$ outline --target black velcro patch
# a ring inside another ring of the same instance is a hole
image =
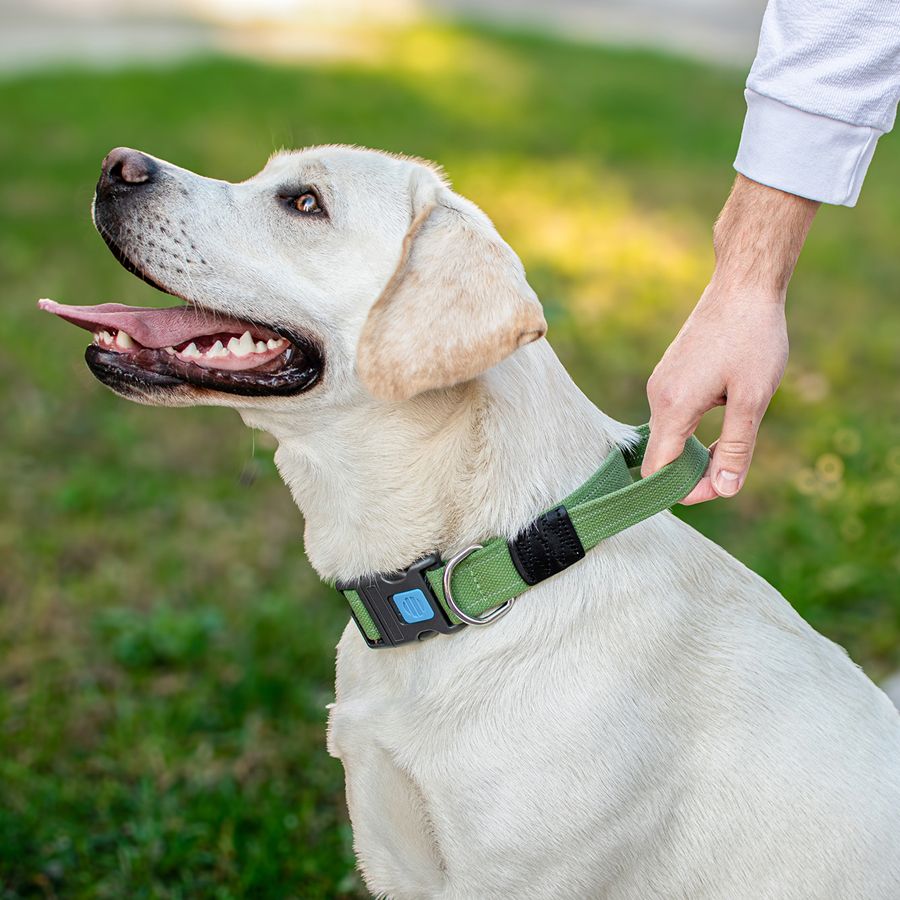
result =
[[[564,506],[560,506],[544,513],[517,535],[515,539],[508,541],[508,546],[512,560],[519,574],[526,583],[531,586],[561,571],[585,556],[585,551]]]

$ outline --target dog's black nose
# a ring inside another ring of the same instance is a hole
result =
[[[131,188],[151,184],[159,170],[157,163],[150,157],[138,151],[127,148],[117,148],[110,152],[102,163],[100,179],[97,186],[98,197],[111,189]]]

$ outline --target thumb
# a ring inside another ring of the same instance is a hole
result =
[[[744,484],[751,462],[762,414],[749,406],[737,405],[733,399],[726,406],[721,436],[714,445],[709,471],[713,488],[720,497],[732,497],[740,491]]]

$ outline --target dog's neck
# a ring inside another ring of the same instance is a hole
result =
[[[366,574],[401,569],[428,552],[440,551],[445,559],[468,544],[497,535],[512,536],[544,509],[556,503],[590,476],[612,446],[629,441],[632,430],[604,416],[576,387],[544,340],[524,348],[474,381],[448,390],[428,392],[396,405],[373,402],[304,420],[302,433],[285,420],[267,424],[281,443],[275,460],[306,520],[306,553],[323,579],[353,578]]]

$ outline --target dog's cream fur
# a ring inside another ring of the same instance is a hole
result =
[[[496,624],[393,650],[371,651],[351,623],[338,646],[337,697],[329,721],[329,749],[343,761],[358,860],[372,893],[399,900],[516,898],[618,900],[898,900],[900,896],[900,715],[838,647],[815,633],[769,585],[670,514],[661,514],[595,547],[583,561],[531,590]],[[478,209],[451,192],[434,170],[415,161],[349,148],[323,148],[276,156],[261,174],[239,186],[213,182],[161,162],[165,177],[148,202],[153,214],[179,219],[208,262],[179,276],[160,266],[165,250],[132,249],[144,271],[168,289],[221,312],[293,327],[313,336],[325,348],[325,378],[311,392],[292,398],[250,399],[192,389],[162,396],[148,390],[146,402],[236,406],[247,423],[276,435],[278,467],[306,518],[306,553],[325,580],[395,570],[436,549],[446,558],[467,545],[498,534],[510,535],[587,479],[612,446],[629,442],[633,432],[600,413],[573,384],[543,338],[540,311],[514,256]],[[273,198],[287,183],[316,185],[329,216],[314,221],[288,216]]]

